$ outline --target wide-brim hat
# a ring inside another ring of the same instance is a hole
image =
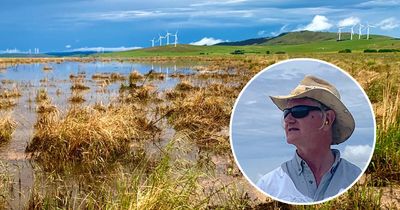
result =
[[[355,123],[354,119],[352,115],[342,101],[339,93],[337,89],[331,84],[326,81],[321,79],[314,76],[307,75],[294,90],[292,90],[290,94],[285,96],[269,96],[272,100],[280,110],[284,110],[287,106],[288,100],[292,99],[301,98],[311,98],[320,102],[335,112],[336,117],[333,126],[333,139],[332,144],[339,144],[347,140],[352,134],[355,128]]]

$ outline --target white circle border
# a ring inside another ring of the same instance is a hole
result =
[[[236,164],[243,175],[250,184],[260,192],[266,196],[283,203],[294,205],[311,205],[320,204],[325,202],[336,198],[347,192],[356,182],[358,182],[368,167],[372,159],[375,150],[376,140],[376,119],[374,110],[368,96],[357,80],[354,79],[350,74],[339,67],[333,64],[326,61],[321,60],[312,58],[292,58],[294,59],[289,59],[277,62],[265,68],[252,77],[241,91],[238,96],[233,107],[230,119],[229,132],[229,136],[231,149],[235,160],[235,164]],[[278,198],[270,195],[261,189],[247,176],[245,172],[241,167],[237,159],[235,151],[233,146],[232,129],[233,118],[236,107],[241,96],[247,88],[254,80],[265,72],[279,65],[290,62],[294,62],[295,61],[311,61],[320,63],[325,64],[338,70],[339,70],[356,84],[363,94],[365,98],[366,98],[372,112],[373,123],[374,131],[374,135],[372,151],[368,160],[368,164],[364,168],[357,178],[344,190],[336,194],[335,196],[329,197],[319,201],[306,203],[297,203],[284,200]]]

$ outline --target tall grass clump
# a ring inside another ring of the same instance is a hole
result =
[[[377,131],[377,142],[374,154],[368,171],[373,178],[374,184],[378,186],[385,185],[389,183],[400,183],[400,134],[400,111],[399,107],[400,97],[400,88],[397,88],[397,95],[392,95],[393,89],[391,83],[388,81],[383,91],[383,101],[381,106],[383,111]]]
[[[204,89],[197,90],[199,91],[194,91],[183,98],[178,98],[173,101],[172,111],[168,119],[169,123],[173,125],[174,129],[179,130],[189,130],[193,139],[202,147],[211,147],[215,149],[218,147],[226,149],[230,146],[226,136],[220,134],[224,127],[228,126],[230,117],[231,109],[230,99],[228,101],[225,97],[212,95]]]
[[[48,97],[47,90],[45,89],[41,88],[37,90],[36,99],[35,97],[36,102],[40,103],[41,102],[49,100],[49,95]]]
[[[65,163],[80,163],[88,166],[88,170],[94,169],[99,170],[106,165],[107,162],[112,162],[122,157],[130,152],[130,145],[132,142],[150,138],[153,132],[158,131],[155,127],[149,123],[142,111],[133,106],[122,105],[120,106],[110,107],[105,111],[101,111],[90,107],[78,108],[80,107],[71,108],[64,116],[58,112],[48,113],[38,119],[34,136],[27,146],[26,151],[31,152],[34,159],[43,162],[45,166],[59,166]]]
[[[14,132],[16,125],[15,121],[11,119],[10,115],[5,117],[0,117],[0,144],[4,142],[6,142],[10,141],[12,137],[12,133]]]

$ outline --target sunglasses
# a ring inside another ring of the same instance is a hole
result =
[[[302,105],[298,105],[291,108],[285,109],[283,111],[284,118],[286,118],[288,114],[291,114],[295,118],[303,118],[307,116],[308,116],[309,112],[314,110],[318,110],[321,111],[323,110],[319,107],[313,106]]]

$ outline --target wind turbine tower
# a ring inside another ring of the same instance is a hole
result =
[[[161,36],[160,34],[159,36],[159,42],[161,47],[162,45],[162,39],[166,37]]]
[[[339,27],[338,30],[338,41],[342,40],[341,39],[341,34],[343,27]]]
[[[149,40],[152,42],[152,47],[154,47],[155,38],[151,39],[153,40]]]
[[[370,28],[374,28],[376,26],[370,25],[367,21],[367,41],[369,39],[370,29]]]
[[[169,45],[169,38],[172,34],[167,31],[166,35],[165,36],[165,37],[167,41],[167,45]]]
[[[351,28],[351,40],[352,40],[354,32],[354,30],[353,30],[356,25],[353,25]]]
[[[175,48],[178,42],[178,31],[175,31],[177,32],[173,35],[171,36],[174,36],[175,40],[174,38],[174,44]]]
[[[362,28],[364,27],[360,22],[359,25],[359,39],[361,39],[362,33]]]

